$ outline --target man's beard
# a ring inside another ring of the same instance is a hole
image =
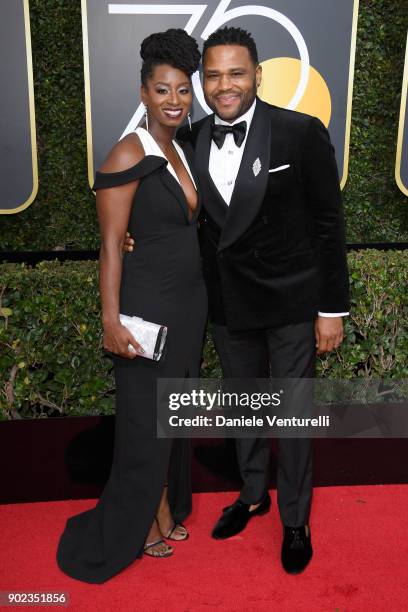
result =
[[[252,105],[256,97],[257,93],[257,86],[255,80],[253,87],[251,91],[246,93],[242,99],[241,97],[241,105],[234,116],[229,116],[225,119],[220,115],[214,103],[213,105],[211,99],[205,98],[205,101],[212,111],[214,113],[222,119],[228,121],[233,121],[235,120],[247,112]]]

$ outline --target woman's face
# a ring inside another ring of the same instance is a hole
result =
[[[182,123],[191,107],[193,98],[191,80],[186,74],[178,69],[166,64],[162,64],[154,67],[152,76],[148,79],[146,88],[143,84],[141,90],[141,95],[143,103],[148,107],[149,125],[157,121],[160,124],[169,127],[177,127]]]

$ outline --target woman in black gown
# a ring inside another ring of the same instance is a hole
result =
[[[125,137],[112,149],[95,180],[97,210],[101,230],[100,281],[104,335],[104,348],[113,354],[116,389],[116,417],[114,454],[110,477],[95,508],[69,518],[59,543],[57,559],[60,568],[70,576],[89,583],[103,583],[144,553],[153,556],[169,556],[174,550],[165,540],[185,540],[188,534],[181,522],[191,511],[190,461],[189,440],[157,439],[156,434],[156,378],[198,377],[207,310],[207,297],[202,275],[196,224],[200,206],[194,171],[180,146],[173,140],[176,129],[185,119],[192,103],[191,76],[198,67],[200,56],[196,42],[182,30],[171,30],[149,36],[142,44],[142,99],[146,106],[146,126]],[[158,362],[146,359],[129,350],[128,345],[140,350],[137,340],[119,321],[119,312],[168,326],[166,356]],[[128,228],[137,245],[132,253],[122,253],[123,238]]]

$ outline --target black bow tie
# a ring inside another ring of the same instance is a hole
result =
[[[212,127],[212,138],[219,149],[223,146],[225,140],[226,134],[231,133],[233,134],[234,139],[236,146],[240,147],[242,144],[245,138],[247,126],[246,121],[241,122],[233,125],[213,124]]]

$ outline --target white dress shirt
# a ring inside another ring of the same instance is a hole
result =
[[[223,146],[219,149],[212,139],[209,160],[209,173],[217,189],[228,206],[230,203],[231,199],[246,143],[247,138],[254,113],[256,104],[256,98],[248,111],[230,123],[227,122],[215,115],[214,120],[215,124],[230,125],[246,121],[247,127],[245,138],[240,147],[237,146],[232,133],[226,134]],[[333,313],[326,313],[318,311],[318,316],[329,317],[347,316],[349,312]]]
[[[247,127],[245,138],[240,147],[235,144],[233,133],[226,134],[225,140],[223,145],[220,150],[212,139],[209,160],[209,172],[214,183],[227,205],[229,205],[235,184],[236,179],[239,169],[249,130],[255,109],[256,103],[255,99],[253,104],[244,115],[242,115],[231,123],[226,122],[215,115],[215,124],[230,125],[246,121]]]

